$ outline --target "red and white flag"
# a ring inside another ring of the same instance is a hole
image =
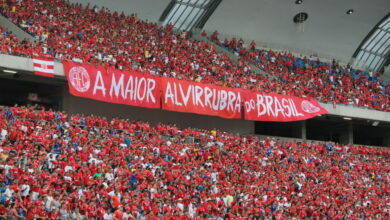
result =
[[[37,57],[33,57],[34,73],[37,75],[49,77],[54,77],[54,59],[50,58]]]

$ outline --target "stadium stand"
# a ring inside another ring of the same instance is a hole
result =
[[[141,69],[168,76],[194,80],[198,77],[207,78],[213,78],[211,74],[217,75],[217,72],[224,74],[241,74],[248,73],[250,70],[242,71],[244,63],[240,63],[239,67],[233,65],[229,59],[214,52],[213,48],[208,44],[189,40],[186,34],[175,34],[170,26],[161,29],[157,24],[142,22],[136,15],[128,16],[121,14],[106,12],[104,8],[100,11],[83,7],[77,4],[69,4],[62,1],[24,1],[22,5],[13,13],[12,7],[4,8],[3,13],[22,28],[36,36],[39,40],[47,43],[48,47],[46,51],[39,51],[40,55],[52,56],[61,59],[66,59],[108,66],[114,66],[120,69]],[[32,14],[31,8],[40,9],[44,13]],[[58,9],[51,8],[52,2],[58,2]],[[76,13],[83,16],[67,16]],[[210,81],[205,78],[201,81]],[[79,26],[73,24],[85,24]],[[99,19],[95,18],[97,14]]]
[[[342,146],[329,143],[281,142],[271,139],[261,139],[251,136],[238,136],[215,130],[208,131],[190,128],[181,129],[173,125],[158,124],[154,126],[146,122],[115,118],[110,121],[102,117],[74,115],[31,107],[1,107],[0,114],[0,185],[0,216],[7,219],[25,217],[29,219],[37,218],[60,219],[246,219],[254,218],[261,219],[275,218],[284,219],[389,219],[389,162],[390,150],[386,148],[371,148],[360,146]]]
[[[117,117],[109,118],[94,115],[70,114],[63,111],[56,111],[37,105],[7,107],[0,105],[0,219],[47,219],[60,220],[103,219],[107,220],[136,219],[218,219],[390,219],[390,148],[299,140],[290,141],[224,132],[222,128],[210,130],[161,123],[163,115],[161,110],[147,112],[143,107],[132,113],[148,117],[154,113],[159,122],[153,123]],[[294,56],[289,53],[258,49],[254,40],[246,47],[245,41],[235,39],[220,41],[216,31],[209,37],[214,42],[193,40],[188,32],[177,33],[171,24],[163,27],[155,23],[139,20],[136,14],[128,15],[89,5],[85,7],[65,0],[0,0],[0,13],[35,38],[35,42],[19,39],[11,32],[0,27],[0,53],[30,58],[39,56],[109,67],[137,72],[238,88],[303,97],[313,97],[324,103],[343,104],[379,110],[385,113],[390,111],[390,86],[375,74],[345,66]],[[60,109],[67,109],[63,105],[77,105],[82,102],[87,104],[69,110],[75,112],[97,108],[102,112],[109,110],[114,115],[121,110],[112,103],[103,106],[81,98],[71,100],[62,77],[40,77],[23,71],[2,75],[2,85],[8,84],[4,91],[19,83],[9,94],[22,97],[31,103],[38,100]],[[314,128],[348,130],[342,134],[353,142],[354,129],[352,118],[330,119],[336,126],[327,126],[329,116],[321,115],[323,122]],[[388,128],[384,121],[363,119],[371,127]],[[237,55],[237,61],[223,53],[219,53],[214,43]],[[272,76],[257,75],[251,68],[254,64]],[[43,86],[46,93],[57,93],[52,96],[45,96],[30,88]],[[306,140],[306,120],[299,127]],[[51,100],[66,95],[68,99],[60,103]],[[271,128],[253,121],[252,127]],[[369,135],[377,131],[362,126]],[[231,122],[236,127],[240,127],[238,122]],[[193,122],[197,117],[186,118]],[[204,31],[201,36],[208,37]]]
[[[354,69],[350,65],[342,66],[335,61],[331,63],[321,62],[317,57],[316,61],[306,57],[297,57],[287,52],[277,52],[270,50],[261,50],[256,48],[256,44],[253,40],[249,45],[249,48],[245,47],[245,42],[241,39],[225,39],[222,43],[218,38],[218,32],[213,32],[210,37],[212,41],[224,48],[235,53],[246,60],[255,64],[263,70],[275,76],[280,80],[282,89],[290,95],[299,96],[310,96],[319,98],[322,102],[333,102],[370,108],[387,111],[389,110],[389,102],[390,88],[386,82],[379,79],[381,73],[376,73]],[[206,37],[208,35],[203,31],[202,36]]]
[[[58,0],[44,1],[37,1],[27,0],[21,1],[5,0],[1,13],[32,35],[36,36],[37,42],[31,49],[31,44],[26,43],[22,46],[15,46],[13,53],[30,56],[34,55],[54,57],[58,59],[115,67],[119,69],[132,69],[141,72],[233,87],[300,96],[313,97],[323,102],[330,102],[360,106],[385,111],[390,111],[389,98],[390,89],[387,83],[377,80],[375,76],[361,74],[359,70],[351,70],[315,61],[301,60],[290,55],[279,54],[269,51],[253,51],[249,52],[235,64],[226,56],[216,52],[214,46],[207,43],[191,40],[188,33],[175,33],[172,26],[160,27],[156,24],[139,20],[136,15],[127,16],[122,13],[111,12],[103,7],[100,11],[95,7],[88,6],[84,8],[80,5]],[[254,74],[250,67],[245,61],[250,60],[254,61],[265,71],[278,76],[279,80],[273,80]],[[231,41],[228,47],[234,47],[243,43]],[[328,71],[333,74],[320,74]],[[215,34],[212,38],[218,38]]]

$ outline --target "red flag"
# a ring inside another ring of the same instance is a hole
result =
[[[34,73],[37,75],[49,77],[54,77],[54,59],[50,58],[37,57],[33,57]]]

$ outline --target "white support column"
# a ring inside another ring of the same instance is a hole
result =
[[[307,124],[305,119],[303,122],[302,120],[301,127],[301,136],[302,140],[306,141],[307,139],[307,130],[306,126]]]
[[[351,120],[348,125],[348,144],[353,144],[353,138],[354,140],[353,131],[353,123]]]
[[[385,132],[386,137],[385,135],[383,142],[384,146],[389,147],[390,147],[390,132],[389,130],[386,134]]]

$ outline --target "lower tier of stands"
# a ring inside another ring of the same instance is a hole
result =
[[[74,115],[31,107],[0,108],[0,215],[5,218],[25,216],[29,219],[38,218],[61,219],[94,219],[203,219],[207,218],[220,219],[224,218],[239,219],[257,218],[296,219],[312,218],[353,219],[389,219],[390,168],[389,163],[390,150],[386,148],[370,148],[362,146],[345,146],[329,143],[322,144],[290,142],[280,142],[276,140],[229,134],[218,130],[203,130],[191,128],[179,128],[172,124],[158,124],[154,126],[145,122],[114,118],[109,121],[103,117]]]

